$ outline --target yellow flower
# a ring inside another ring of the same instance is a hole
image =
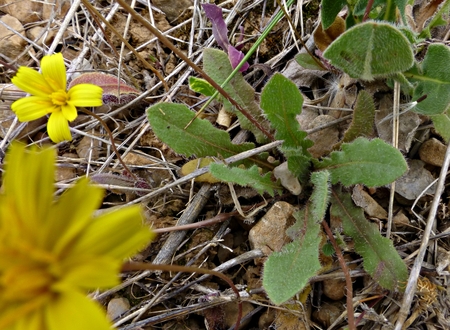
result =
[[[86,178],[79,180],[73,188],[69,189],[54,201],[54,150],[46,148],[42,151],[28,150],[22,145],[17,143],[12,145],[6,157],[6,169],[3,178],[3,187],[0,196],[0,329],[27,330],[94,330],[112,329],[101,306],[86,296],[87,290],[111,288],[119,283],[119,274],[123,261],[134,254],[150,242],[153,236],[152,232],[142,224],[141,210],[138,206],[128,207],[96,217],[92,216],[93,211],[102,203],[103,190],[90,184]]]
[[[32,95],[18,100],[11,105],[11,109],[15,112],[20,122],[31,121],[50,114],[47,127],[48,133],[51,140],[56,143],[63,141],[72,139],[68,124],[69,121],[73,121],[77,116],[77,111],[76,107],[92,107],[102,105],[102,88],[92,84],[79,84],[74,86],[67,91],[66,72],[63,57],[61,53],[52,55],[44,56],[41,62],[41,73],[27,67],[20,67],[16,75],[11,80],[14,85],[26,92]]]

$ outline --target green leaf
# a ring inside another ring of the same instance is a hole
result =
[[[204,79],[191,76],[190,78],[189,76],[189,85],[190,89],[203,95],[208,96],[212,96],[215,92],[215,91],[214,87],[205,80]]]
[[[289,171],[295,176],[302,182],[304,182],[309,178],[311,163],[311,157],[303,155],[297,148],[289,148],[281,146],[280,151],[284,154],[287,159]]]
[[[352,122],[350,126],[344,135],[343,142],[350,142],[354,140],[360,136],[371,136],[373,132],[373,127],[375,115],[375,105],[373,101],[372,97],[369,93],[364,90],[361,90],[358,95],[354,109]]]
[[[314,190],[310,198],[312,207],[311,208],[311,215],[315,218],[317,222],[321,222],[324,218],[327,210],[330,198],[330,173],[327,171],[323,171],[319,172],[316,172],[311,175],[311,181],[314,186]]]
[[[400,31],[390,24],[371,21],[356,25],[345,32],[332,43],[326,50],[323,55],[333,65],[345,72],[353,78],[359,78],[365,80],[373,80],[378,77],[384,77],[399,72],[405,71],[413,65],[414,55],[410,44],[407,39]]]
[[[326,158],[321,162],[315,161],[316,169],[325,169],[329,171],[332,177],[331,182],[335,184],[340,181],[343,185],[348,186],[355,184],[363,184],[370,187],[381,186],[391,183],[402,175],[407,171],[407,164],[401,153],[393,147],[380,139],[375,139],[370,141],[364,138],[359,138],[350,143],[342,145],[342,151],[335,151],[330,154],[330,158]]]
[[[282,187],[278,183],[271,180],[271,173],[266,173],[265,175],[261,176],[259,172],[258,167],[254,165],[248,169],[244,169],[237,167],[228,167],[222,164],[214,163],[210,165],[210,173],[216,178],[222,181],[234,183],[239,185],[245,187],[249,186],[255,189],[261,195],[267,192],[273,197],[276,191],[281,191]]]
[[[327,29],[334,21],[336,17],[343,7],[347,4],[346,0],[322,0],[322,4],[321,15],[323,29]]]
[[[318,64],[308,53],[301,53],[297,55],[296,55],[295,59],[299,65],[306,69],[315,70],[319,70],[324,71],[325,69]]]
[[[275,73],[265,87],[261,94],[261,101],[260,105],[270,122],[276,130],[275,138],[278,140],[284,140],[283,146],[288,147],[297,148],[302,151],[304,155],[309,155],[307,149],[313,145],[312,141],[306,139],[307,133],[301,130],[298,122],[295,117],[300,114],[302,109],[303,98],[296,85],[291,81],[279,73]]]
[[[376,226],[372,226],[365,217],[362,209],[355,206],[352,201],[350,194],[346,193],[337,192],[333,190],[331,198],[331,215],[341,219],[343,225],[344,233],[353,239],[356,252],[362,256],[364,260],[363,267],[379,285],[390,290],[404,290],[408,277],[408,271],[406,266],[395,249],[391,241],[380,234]]]
[[[442,113],[449,109],[450,103],[450,48],[442,44],[431,44],[429,47],[424,59],[420,65],[416,66],[405,75],[412,83],[416,83],[413,94],[413,102],[426,94],[426,99],[420,102],[414,107],[414,111],[426,115],[433,115]]]
[[[196,115],[185,106],[186,105],[169,103],[161,103],[151,106],[148,110],[148,118],[152,128],[157,137],[167,144],[176,152],[184,155],[188,157],[195,155],[198,157],[215,156],[226,158],[254,148],[254,144],[248,143],[237,145],[231,143],[229,135],[224,131],[217,129],[209,121],[198,119],[194,120],[190,126],[185,129],[190,120]]]
[[[317,274],[321,267],[319,260],[319,245],[321,240],[319,236],[320,229],[320,225],[309,211],[309,204],[304,209],[293,214],[297,221],[296,224],[301,227],[298,238],[294,241],[284,246],[280,252],[275,252],[270,255],[265,263],[263,271],[263,286],[271,301],[276,304],[280,304],[288,300],[298,292],[304,289],[311,277]]]
[[[223,89],[252,116],[257,121],[265,128],[269,131],[269,124],[262,115],[262,112],[255,100],[255,93],[253,88],[246,82],[241,73],[237,73],[232,79]],[[221,85],[233,71],[227,54],[219,50],[211,48],[206,48],[203,53],[203,67],[205,72],[216,82]],[[230,111],[236,114],[242,128],[250,131],[255,135],[257,142],[261,143],[266,141],[266,136],[240,112],[235,110],[228,101],[224,101],[224,105],[228,111]]]
[[[432,120],[436,131],[444,140],[447,144],[450,140],[450,120],[449,116],[445,113],[441,114],[430,116]]]

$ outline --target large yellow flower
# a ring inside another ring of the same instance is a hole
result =
[[[111,329],[111,325],[101,307],[85,295],[88,290],[109,288],[119,284],[119,274],[122,262],[150,242],[153,235],[149,228],[143,226],[139,207],[130,207],[96,217],[92,217],[92,213],[102,202],[103,190],[88,183],[88,179],[80,179],[73,188],[68,190],[58,199],[54,201],[54,152],[51,148],[38,151],[36,149],[28,150],[22,145],[14,143],[6,157],[6,169],[3,179],[3,187],[0,196],[0,329],[25,330],[96,330]]]
[[[69,128],[68,122],[73,121],[77,116],[77,111],[76,107],[92,107],[102,105],[102,88],[92,84],[79,84],[74,86],[67,91],[66,72],[63,57],[61,53],[52,55],[44,56],[41,62],[41,73],[27,67],[20,67],[17,73],[11,80],[14,85],[26,92],[32,95],[18,100],[11,105],[11,109],[15,112],[21,122],[33,121],[50,113],[47,128],[50,139],[54,142],[59,142],[72,139]]]

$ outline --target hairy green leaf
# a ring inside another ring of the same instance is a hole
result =
[[[258,122],[266,129],[269,131],[269,124],[265,119],[259,106],[256,102],[254,89],[248,84],[240,73],[238,73],[233,78],[223,89],[238,103]],[[205,72],[217,83],[221,85],[233,71],[227,54],[217,49],[208,48],[203,51],[203,67]],[[235,110],[228,101],[224,101],[224,105],[228,111],[235,113],[239,119],[241,127],[252,132],[255,136],[257,141],[261,143],[265,141],[266,139],[265,135],[240,112]]]
[[[369,93],[364,90],[361,90],[358,95],[354,109],[352,122],[350,126],[344,135],[343,142],[350,142],[360,136],[371,136],[373,133],[373,127],[375,115],[375,105],[373,101],[372,97]]]
[[[314,185],[314,189],[312,194],[310,198],[312,207],[311,208],[311,215],[315,218],[317,222],[321,222],[324,218],[327,210],[330,198],[330,173],[327,171],[322,171],[320,172],[316,172],[311,175],[311,181]]]
[[[254,148],[254,144],[248,143],[237,145],[231,143],[229,135],[224,131],[217,129],[209,121],[198,119],[194,120],[192,124],[185,129],[190,120],[194,117],[195,113],[191,112],[185,105],[169,103],[160,103],[152,106],[147,110],[148,118],[152,128],[157,137],[167,144],[176,152],[184,155],[188,157],[195,155],[198,157],[215,156],[226,158]]]
[[[322,4],[321,15],[323,29],[327,29],[334,21],[336,17],[343,7],[347,4],[347,0],[322,0]]]
[[[293,214],[296,219],[296,224],[302,228],[298,233],[299,235],[296,240],[284,246],[280,252],[275,252],[270,255],[264,266],[263,275],[263,286],[271,301],[276,304],[280,304],[286,301],[300,291],[304,289],[311,277],[317,274],[321,267],[319,260],[319,246],[321,240],[319,236],[320,229],[320,225],[309,211],[309,204],[304,209]]]
[[[370,187],[380,186],[391,183],[405,173],[408,167],[401,153],[393,147],[380,139],[375,139],[370,141],[364,138],[359,138],[350,143],[342,145],[342,151],[335,151],[330,154],[330,158],[327,158],[320,162],[315,160],[316,169],[327,169],[331,174],[331,182],[335,184],[340,181],[343,185],[347,186],[355,184],[363,184]]]
[[[311,157],[303,155],[297,148],[290,148],[281,146],[280,151],[284,154],[287,159],[289,171],[295,176],[302,182],[304,182],[309,178],[311,163]]]
[[[262,176],[259,172],[258,167],[255,165],[247,169],[243,169],[238,167],[228,167],[223,164],[214,163],[210,165],[210,173],[216,178],[222,181],[234,183],[239,185],[245,187],[249,186],[255,189],[261,196],[264,192],[268,192],[273,197],[276,191],[281,191],[282,187],[278,183],[271,180],[271,173],[267,173]]]
[[[279,73],[275,73],[265,87],[261,94],[261,107],[264,111],[265,115],[276,130],[275,138],[279,140],[284,140],[283,146],[297,148],[305,155],[309,155],[307,149],[312,146],[312,141],[306,139],[307,133],[300,130],[300,126],[295,117],[301,113],[303,98],[296,85],[291,81]]]
[[[428,48],[428,50],[423,61],[404,75],[413,83],[417,83],[413,93],[413,101],[418,99],[426,94],[426,99],[420,102],[414,107],[414,111],[427,115],[433,115],[445,112],[450,106],[450,48],[442,44],[431,44]]]
[[[395,249],[391,241],[387,238],[382,236],[376,227],[371,225],[365,217],[362,209],[355,206],[352,201],[350,194],[339,192],[333,190],[331,197],[331,214],[335,217],[342,219],[344,233],[353,239],[355,246],[355,251],[362,256],[364,260],[363,267],[372,277],[378,283],[383,287],[390,290],[404,290],[408,277],[407,267]]]
[[[441,114],[430,116],[432,120],[436,131],[444,140],[447,144],[450,140],[450,120],[449,116],[445,113]]]
[[[308,53],[302,53],[297,55],[296,55],[295,59],[299,65],[306,69],[315,70],[322,70],[320,71],[326,70],[318,64]]]
[[[342,70],[352,77],[367,80],[373,80],[377,77],[384,77],[396,73],[406,71],[413,65],[414,57],[411,46],[407,39],[400,31],[390,24],[372,21],[356,25],[345,32],[332,43],[322,55],[329,60],[331,64]]]

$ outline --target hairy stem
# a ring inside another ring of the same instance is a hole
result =
[[[333,234],[326,221],[322,220],[322,225],[330,241],[334,248],[346,280],[346,289],[347,293],[346,296],[346,300],[348,320],[348,325],[350,330],[356,330],[354,315],[353,305],[352,296],[353,298],[352,282],[350,274],[341,250],[339,246],[334,238]]]

